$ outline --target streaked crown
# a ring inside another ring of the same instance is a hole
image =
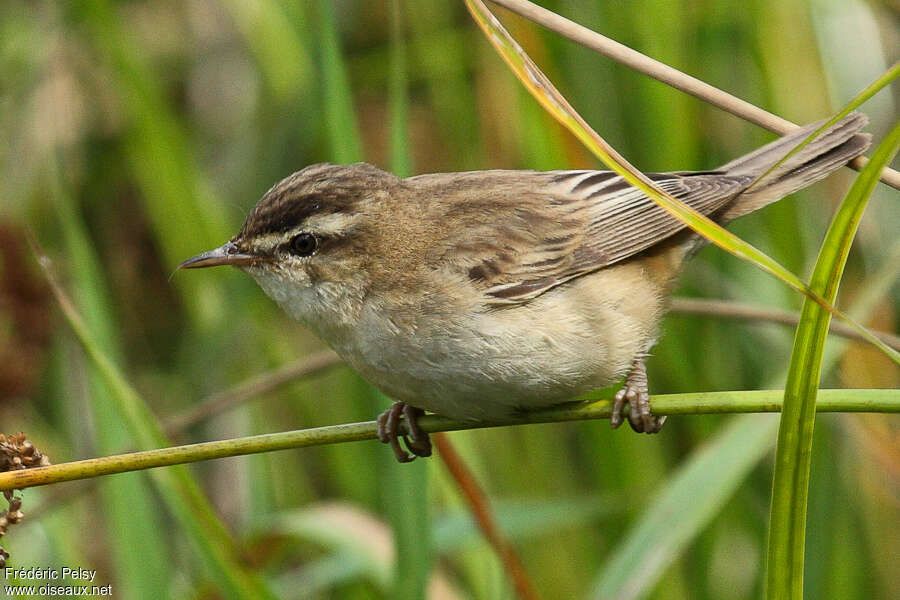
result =
[[[377,190],[388,190],[399,182],[395,176],[369,164],[336,165],[327,163],[319,163],[307,167],[280,181],[267,191],[247,217],[243,226],[235,239],[249,241],[253,239],[274,234],[283,234],[302,228],[306,223],[327,222],[329,216],[338,216],[331,221],[338,222],[341,216],[347,217],[357,214]]]

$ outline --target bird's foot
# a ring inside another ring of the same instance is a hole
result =
[[[428,435],[418,425],[417,418],[425,413],[422,409],[416,408],[402,402],[394,402],[389,409],[382,413],[377,419],[377,437],[380,442],[390,444],[398,461],[404,463],[413,461],[416,456],[427,457],[432,455],[432,446]],[[400,435],[399,426],[401,416],[405,418],[409,435]],[[407,450],[402,447],[398,440],[402,437]]]
[[[658,417],[652,414],[651,409],[647,374],[643,355],[635,360],[622,388],[615,394],[610,422],[613,429],[619,427],[623,423],[622,415],[625,402],[629,405],[628,421],[634,431],[641,433],[659,433],[667,417]]]

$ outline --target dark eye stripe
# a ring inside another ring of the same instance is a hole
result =
[[[343,212],[336,207],[325,205],[317,195],[311,195],[295,199],[286,199],[287,192],[277,197],[271,197],[260,203],[250,214],[245,222],[241,232],[245,237],[284,233],[300,226],[312,215]]]
[[[371,197],[375,191],[387,193],[401,184],[396,176],[364,163],[349,165],[334,165],[322,163],[310,166],[287,177],[266,192],[248,216],[239,235],[245,238],[250,238],[299,230],[309,218],[315,215],[342,214],[353,214],[357,212],[359,203],[364,199]]]

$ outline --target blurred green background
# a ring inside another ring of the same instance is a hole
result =
[[[136,0],[0,0],[0,432],[23,431],[57,463],[135,448],[117,404],[64,323],[25,239],[33,231],[94,333],[161,420],[241,382],[324,348],[312,335],[278,311],[246,275],[227,269],[171,274],[181,260],[226,241],[269,185],[310,163],[367,161],[400,174],[494,168],[599,168],[599,164],[528,96],[476,28],[459,1]],[[774,429],[771,417],[672,417],[661,435],[646,438],[596,422],[463,432],[450,435],[493,500],[499,518],[543,598],[595,597],[641,578],[641,563],[653,570],[646,598],[738,599],[759,597],[762,589]],[[398,466],[386,446],[365,442],[202,463],[189,468],[232,537],[245,571],[259,573],[262,587],[283,598],[415,598],[427,586],[432,598],[513,598],[499,560],[469,521],[457,488],[437,458]],[[853,0],[561,0],[543,5],[798,123],[824,118],[884,71],[899,55],[897,3]],[[112,584],[115,598],[222,598],[236,596],[217,573],[197,536],[146,472],[25,491],[25,520],[1,540],[15,566],[79,566],[98,570],[96,584]],[[900,553],[900,429],[896,416],[831,415],[818,418],[811,485],[806,586],[808,598],[896,598],[896,560]],[[772,135],[499,10],[509,29],[588,121],[633,163],[647,171],[710,169],[772,139]],[[653,393],[781,388],[792,337],[789,328],[672,314],[649,365]],[[388,403],[347,368],[340,366],[282,387],[178,433],[173,441],[188,442],[371,419]],[[874,328],[897,331],[900,236],[896,191],[879,185],[864,217],[839,300]],[[806,278],[829,219],[854,173],[846,171],[732,226],[733,230]],[[678,293],[797,309],[801,297],[770,277],[712,247],[692,262]],[[898,387],[897,368],[870,346],[829,341],[823,387]],[[715,441],[714,471],[682,481],[682,508],[670,513],[660,496],[710,439]],[[896,117],[897,85],[863,106],[877,140]],[[653,518],[678,541],[623,544],[642,520]]]

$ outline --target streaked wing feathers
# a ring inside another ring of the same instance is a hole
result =
[[[484,290],[486,303],[499,305],[525,302],[564,282],[623,260],[664,240],[684,228],[683,224],[612,172],[583,171],[528,172],[496,171],[479,181],[463,178],[455,199],[470,198],[475,194],[480,200],[452,202],[448,221],[466,223],[466,227],[449,234],[441,246],[445,257],[452,254],[469,279]],[[725,205],[751,181],[746,177],[731,177],[715,172],[703,173],[665,173],[648,175],[663,189],[703,214],[712,214]],[[413,178],[425,182],[425,177]]]

